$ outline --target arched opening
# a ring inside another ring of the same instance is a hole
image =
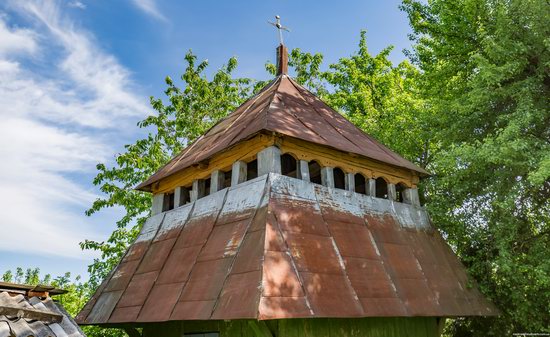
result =
[[[180,193],[179,200],[175,200],[174,202],[176,207],[184,205],[190,202],[190,194],[191,186],[186,186],[188,187],[184,187],[180,188]]]
[[[321,167],[319,163],[318,162],[313,160],[308,163],[309,172],[310,176],[310,182],[318,184],[322,184],[321,171]]]
[[[367,187],[366,185],[367,181],[365,177],[361,174],[360,173],[356,173],[355,176],[355,191],[356,193],[365,194],[366,196],[367,192]]]
[[[345,189],[345,174],[343,170],[337,167],[333,169],[334,183],[334,187],[337,188],[341,189]]]
[[[375,187],[376,185],[376,192],[375,196],[378,198],[383,198],[387,199],[388,197],[388,187],[387,183],[385,179],[381,177],[380,177],[376,179]]]
[[[231,185],[232,174],[232,170],[230,169],[229,171],[225,172],[224,173],[224,183],[222,188],[230,187]]]
[[[204,180],[204,195],[200,196],[203,197],[204,197],[209,195],[211,191],[210,192],[211,182],[211,178],[208,178]]]
[[[396,186],[396,201],[400,202],[404,202],[405,201],[404,194],[407,187],[402,183],[398,183]]]
[[[281,156],[281,171],[282,175],[289,176],[289,177],[298,178],[297,161],[292,155],[286,153],[282,155]]]
[[[164,195],[163,208],[163,212],[174,209],[174,191],[167,193]]]
[[[256,159],[248,163],[247,164],[247,181],[250,180],[254,179],[258,177],[258,168],[257,161]]]

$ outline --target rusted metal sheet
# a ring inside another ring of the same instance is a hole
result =
[[[266,251],[264,256],[263,275],[263,289],[262,296],[267,297],[301,297],[305,296],[302,284],[299,279],[297,271],[294,266],[289,255],[285,252]]]
[[[359,317],[363,316],[363,310],[359,300],[349,282],[345,273],[341,270],[341,274],[333,274],[317,273],[301,272],[308,300],[315,315],[321,317]]]
[[[314,201],[303,199],[274,196],[270,201],[270,210],[277,215],[277,220],[282,231],[300,233],[313,234],[325,236],[329,236],[329,234],[320,211],[318,204]]]
[[[232,273],[242,273],[261,270],[264,251],[264,244],[265,230],[259,230],[257,231],[247,233],[239,250],[239,254],[232,268]],[[263,217],[265,225],[265,216],[264,219]]]
[[[179,283],[174,283],[170,284],[156,284],[152,289],[148,296],[147,300],[143,306],[137,319],[138,322],[156,322],[169,320],[171,313],[183,288],[183,284]]]
[[[406,210],[396,208],[393,202],[320,186],[275,174],[269,174],[268,178],[259,178],[247,183],[247,189],[231,188],[222,190],[150,221],[122,261],[78,317],[80,323],[89,324],[249,318],[265,319],[309,317],[339,317],[444,316],[493,315],[496,311],[471,284],[464,268],[440,235],[430,224],[424,210],[412,205]],[[415,217],[402,214],[421,214]]]
[[[149,272],[142,274],[136,274],[131,281],[126,289],[117,306],[121,307],[142,306],[144,303],[154,283],[158,273],[156,272]]]
[[[172,250],[156,282],[159,284],[185,282],[188,278],[200,251],[203,245],[196,245],[194,246],[181,248]]]
[[[305,297],[303,297],[262,297],[260,301],[258,319],[262,320],[290,318],[296,318],[315,317],[309,306]]]
[[[215,308],[210,319],[237,319],[255,317],[257,313],[260,296],[259,288],[261,281],[261,271],[255,271],[233,274],[228,277],[217,300]]]
[[[199,261],[205,261],[225,258],[226,257],[234,256],[243,239],[246,232],[247,226],[250,221],[251,220],[247,219],[245,220],[237,221],[233,223],[226,224],[219,226],[215,226],[211,233],[198,258]]]
[[[286,75],[282,75],[267,85],[260,93],[253,97],[215,125],[205,134],[194,142],[137,188],[147,190],[154,183],[177,172],[211,157],[215,154],[252,136],[263,130],[270,131],[334,148],[338,150],[363,156],[396,166],[413,170],[423,174],[428,174],[425,170],[415,165],[392,151],[359,129],[345,118]]]
[[[289,248],[290,253],[299,271],[326,273],[341,273],[341,267],[337,253],[334,248],[332,238],[317,235],[288,232],[283,232],[283,236]]]

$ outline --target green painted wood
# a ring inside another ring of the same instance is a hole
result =
[[[255,333],[256,337],[274,337],[264,321],[248,320],[248,325],[251,329]]]
[[[396,337],[440,337],[440,332],[437,318],[431,317],[416,317],[414,318],[376,318],[330,319],[319,318],[313,319],[291,319],[268,321],[235,320],[227,321],[191,321],[158,323],[145,326],[143,337],[182,337],[184,333],[192,333],[219,332],[221,337]]]
[[[393,337],[397,336],[414,337],[438,337],[440,335],[436,318],[428,317],[419,317],[417,318],[368,318],[346,319],[292,319],[279,321],[278,337]]]

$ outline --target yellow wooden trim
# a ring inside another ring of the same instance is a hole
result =
[[[390,183],[395,184],[402,183],[409,187],[415,187],[419,180],[418,176],[414,171],[393,166],[351,153],[347,153],[324,146],[289,137],[284,137],[281,147],[281,152],[292,154],[295,158],[308,161],[315,160],[322,166],[338,167],[347,173],[360,173],[369,178],[374,178],[383,177]]]
[[[186,168],[153,184],[152,189],[152,194],[165,193],[170,191],[180,186],[190,186],[195,179],[206,179],[211,176],[212,171],[217,170],[227,171],[231,170],[233,163],[240,160],[247,162],[254,160],[258,152],[274,143],[274,136],[261,134],[253,138],[237,144],[220,153],[216,154],[206,163],[206,167],[199,168],[197,165]]]
[[[254,160],[258,152],[271,145],[276,145],[280,147],[282,153],[289,153],[297,159],[309,161],[316,160],[322,166],[338,167],[347,173],[360,173],[369,178],[383,177],[388,182],[394,184],[402,183],[408,187],[415,187],[419,180],[418,174],[414,171],[393,166],[351,153],[347,153],[324,146],[290,137],[270,134],[259,134],[251,139],[241,142],[213,156],[209,161],[199,165],[192,166],[165,178],[152,185],[153,194],[170,192],[179,186],[190,186],[195,179],[207,179],[214,170],[229,171],[235,161],[241,160],[247,162]]]

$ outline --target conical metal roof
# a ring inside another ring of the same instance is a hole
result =
[[[428,172],[400,156],[358,128],[337,112],[286,74],[281,74],[260,91],[225,118],[219,122],[148,179],[136,188],[143,190],[150,190],[150,186],[154,183],[177,172],[207,159],[218,153],[263,131],[267,131],[330,147],[342,151],[362,156],[391,165],[412,170],[426,176]]]

